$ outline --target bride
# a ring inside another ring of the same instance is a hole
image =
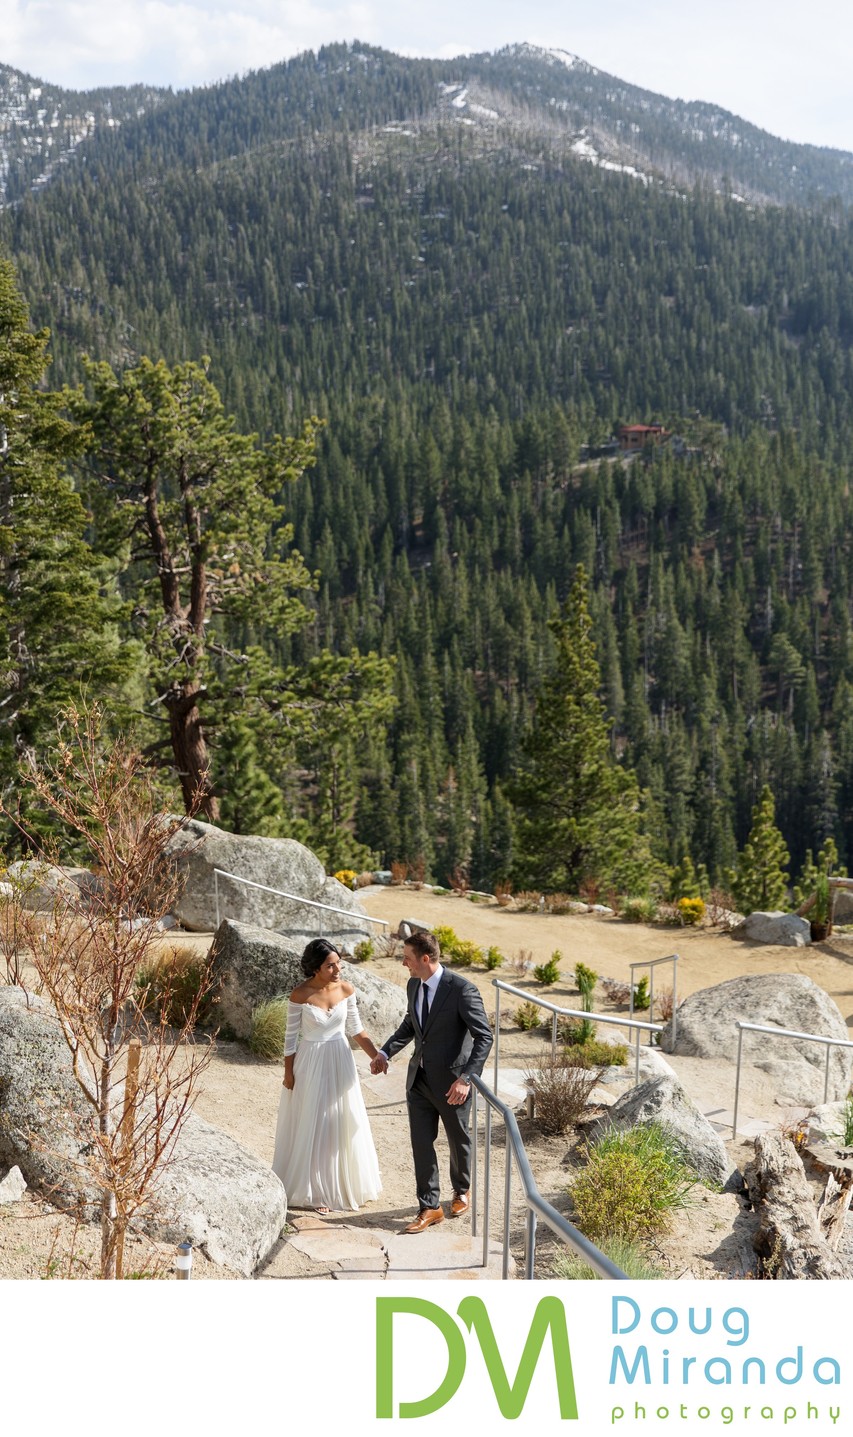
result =
[[[381,1185],[377,1157],[348,1037],[353,1037],[368,1057],[375,1058],[378,1050],[362,1029],[352,985],[341,980],[341,959],[333,945],[322,938],[308,943],[300,962],[307,979],[290,994],[286,1030],[283,1087],[279,1108],[273,1168],[285,1186],[289,1205],[312,1208],[321,1213],[358,1207],[380,1195]]]

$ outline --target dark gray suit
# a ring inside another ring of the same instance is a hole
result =
[[[449,1105],[445,1096],[456,1078],[480,1075],[492,1044],[492,1034],[480,994],[475,985],[445,968],[435,992],[423,1033],[420,1024],[422,982],[412,977],[407,986],[408,1012],[399,1028],[381,1047],[390,1059],[410,1042],[415,1043],[407,1075],[407,1100],[418,1197],[421,1208],[438,1208],[440,1198],[439,1173],[435,1147],[439,1118],[446,1132],[450,1153],[450,1174],[454,1193],[469,1192],[471,1144],[469,1129],[471,1099],[460,1105]]]

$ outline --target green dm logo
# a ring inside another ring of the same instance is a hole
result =
[[[558,1298],[549,1296],[539,1301],[534,1314],[514,1382],[509,1381],[484,1302],[478,1297],[464,1297],[456,1312],[468,1333],[475,1335],[481,1349],[498,1407],[503,1418],[514,1419],[521,1415],[549,1329],[561,1420],[577,1419],[578,1414],[564,1306]],[[452,1315],[432,1302],[414,1298],[377,1298],[376,1314],[376,1418],[394,1417],[393,1374],[393,1323],[396,1313],[424,1319],[440,1331],[447,1349],[447,1370],[435,1391],[417,1401],[400,1401],[397,1415],[402,1419],[425,1417],[439,1410],[457,1393],[466,1372],[466,1338]]]

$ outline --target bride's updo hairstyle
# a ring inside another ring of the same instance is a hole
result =
[[[301,967],[305,977],[309,979],[316,975],[322,965],[331,954],[338,955],[338,949],[326,939],[318,938],[308,943],[301,958]]]

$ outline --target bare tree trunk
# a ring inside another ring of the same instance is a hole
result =
[[[215,823],[219,816],[219,803],[213,791],[210,776],[210,758],[197,700],[204,691],[193,679],[182,684],[173,686],[164,697],[169,716],[172,747],[186,812],[195,812],[207,821]]]
[[[744,1174],[749,1196],[759,1220],[759,1226],[753,1241],[754,1248],[765,1261],[769,1275],[784,1280],[805,1279],[822,1280],[850,1277],[849,1267],[837,1257],[823,1233],[817,1209],[802,1161],[793,1144],[780,1134],[768,1133],[755,1138],[755,1160],[747,1165]]]

